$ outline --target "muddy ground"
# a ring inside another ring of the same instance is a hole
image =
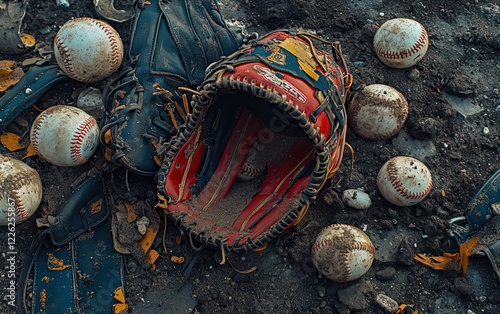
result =
[[[456,249],[448,235],[447,220],[462,215],[467,204],[488,178],[500,168],[500,150],[498,122],[500,117],[500,7],[498,1],[466,0],[421,1],[377,0],[373,1],[289,0],[248,0],[242,1],[220,0],[226,20],[239,20],[250,30],[262,34],[279,28],[302,29],[314,32],[328,40],[339,40],[350,70],[358,84],[387,84],[399,90],[409,102],[409,116],[399,135],[384,141],[365,140],[349,129],[346,140],[354,149],[355,164],[349,179],[351,158],[347,151],[339,172],[325,188],[300,225],[271,243],[261,256],[256,253],[229,256],[232,265],[220,265],[220,252],[206,249],[198,253],[198,261],[188,274],[182,265],[172,263],[165,255],[160,235],[153,245],[161,254],[155,270],[145,270],[132,257],[128,257],[125,291],[130,313],[384,313],[383,309],[374,301],[377,294],[385,294],[400,304],[407,304],[404,313],[500,313],[499,287],[485,258],[471,258],[469,275],[460,278],[457,271],[436,271],[412,260],[415,253],[441,254],[446,250]],[[358,280],[341,284],[320,276],[310,260],[310,248],[321,228],[334,223],[345,223],[365,229],[378,250],[370,271]],[[426,57],[414,67],[402,70],[392,69],[382,64],[374,53],[372,41],[375,29],[385,21],[396,17],[412,18],[422,23],[429,33],[430,43]],[[397,207],[385,201],[378,192],[375,179],[380,168],[388,159],[398,155],[410,155],[423,161],[432,172],[433,189],[425,201],[410,207]],[[20,252],[27,251],[36,230],[35,218],[56,211],[70,192],[70,184],[91,167],[103,163],[100,150],[87,165],[71,168],[56,167],[35,158],[26,161],[40,172],[45,192],[41,207],[31,219],[17,227],[17,246]],[[39,48],[46,44],[49,48],[58,29],[69,18],[84,16],[97,17],[91,1],[70,1],[71,7],[64,9],[56,6],[56,1],[32,0],[29,4],[22,31],[35,35]],[[75,104],[79,92],[88,87],[104,88],[105,81],[93,84],[65,82],[50,89],[35,105],[42,109],[57,104]],[[363,188],[371,197],[373,204],[368,210],[357,210],[345,206],[335,197],[347,188]],[[166,242],[169,255],[184,256],[188,262],[197,254],[185,238],[179,245],[174,242],[179,232],[172,225],[167,229]],[[131,190],[139,196],[155,197],[155,181],[132,174],[129,182],[140,183]],[[20,134],[28,129],[38,111],[30,108],[9,129]],[[112,23],[127,46],[130,22]],[[19,62],[39,54],[34,50],[21,55],[0,55],[0,59],[11,59]],[[0,313],[15,312],[3,298],[0,302]],[[2,299],[6,292],[7,278],[3,273],[0,279]],[[117,8],[130,8],[129,1],[116,1]],[[251,275],[237,272],[254,266],[258,267]],[[0,258],[1,269],[7,264],[4,253]],[[1,240],[0,250],[6,252],[6,240]],[[7,233],[0,227],[0,239]],[[116,178],[124,178],[119,169]]]

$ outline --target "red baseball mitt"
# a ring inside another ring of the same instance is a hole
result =
[[[209,66],[203,83],[197,90],[192,100],[193,110],[182,130],[172,139],[157,179],[160,203],[177,226],[187,234],[191,241],[196,240],[209,247],[220,248],[225,252],[238,252],[258,249],[300,221],[324,184],[336,171],[341,163],[345,141],[346,126],[345,97],[351,80],[338,43],[329,43],[311,34],[281,31],[268,34],[243,46],[234,53]],[[317,45],[329,46],[330,52],[320,49]]]

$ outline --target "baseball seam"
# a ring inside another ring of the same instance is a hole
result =
[[[46,115],[42,113],[37,118],[35,123],[32,128],[31,139],[31,140],[33,147],[38,154],[40,153],[39,148],[38,142],[39,132],[41,128],[41,126],[44,122],[46,118]]]
[[[349,111],[349,116],[351,125],[357,134],[363,138],[376,141],[383,140],[384,140],[394,135],[394,134],[390,135],[386,135],[386,137],[379,135],[373,134],[369,134],[365,132],[364,128],[360,127],[357,125],[358,121],[358,116],[361,108],[356,107],[351,105],[352,106]]]
[[[423,197],[427,195],[432,187],[432,178],[430,178],[430,181],[427,187],[422,191],[417,193],[410,191],[404,187],[402,182],[398,179],[397,172],[398,168],[394,165],[397,159],[392,159],[394,160],[390,160],[387,166],[388,177],[390,182],[394,189],[404,197],[410,199],[418,199]]]
[[[343,276],[338,279],[341,281],[347,281],[351,275],[351,269],[348,260],[349,253],[353,250],[360,250],[368,252],[373,255],[375,252],[375,247],[371,246],[366,243],[353,242],[347,247],[342,251],[338,254],[343,258],[344,263],[341,265],[343,269]],[[316,255],[317,251],[326,246],[330,245],[334,243],[331,239],[325,239],[315,243],[312,248],[312,254]],[[325,229],[331,229],[335,228],[339,226],[350,226],[345,224],[335,224],[330,226]]]
[[[120,55],[120,51],[117,39],[114,35],[114,33],[112,29],[105,23],[101,21],[97,20],[90,19],[91,21],[96,22],[97,25],[101,27],[107,36],[111,44],[112,51],[111,70],[112,68],[111,73],[112,72],[118,68],[120,64],[119,60],[121,60]]]
[[[94,117],[91,116],[86,119],[79,125],[72,138],[70,143],[71,157],[72,161],[78,164],[82,164],[87,161],[82,155],[82,149],[81,151],[83,141],[85,137],[88,133],[90,129],[96,125],[96,121]]]
[[[72,61],[71,55],[69,53],[68,48],[60,37],[57,35],[54,41],[56,45],[61,56],[65,72],[68,76],[76,80],[87,83],[93,82],[88,78],[83,78],[79,76],[74,71],[74,67]],[[104,22],[85,17],[80,20],[85,20],[95,24],[103,30],[111,44],[112,51],[111,52],[112,57],[110,61],[111,69],[111,73],[119,67],[120,54],[117,41],[111,29]],[[69,22],[73,22],[76,20],[72,20]]]
[[[358,117],[361,107],[353,105],[353,99],[350,106],[348,110],[349,112],[349,116],[351,125],[357,134],[362,137],[366,139],[375,140],[373,141],[385,140],[395,135],[399,132],[402,125],[400,125],[391,132],[389,132],[383,135],[373,134],[368,134],[365,129],[357,125],[358,121]],[[359,92],[362,93],[362,91]]]
[[[241,178],[241,175],[244,179],[248,178],[251,179],[256,178],[263,174],[265,170],[265,166],[259,167],[256,166],[256,165],[245,162],[239,172],[238,176]]]
[[[20,221],[20,222],[26,220],[30,216],[26,209],[21,197],[20,196],[18,190],[14,191],[14,196],[16,200],[16,215],[19,217]]]
[[[387,59],[403,59],[411,56],[416,53],[425,45],[426,39],[428,36],[427,32],[423,26],[423,25],[419,24],[419,26],[421,30],[420,35],[415,44],[405,51],[385,51],[380,48],[381,47],[376,48],[376,53],[380,56]]]
[[[63,64],[65,73],[70,77],[76,80],[82,80],[78,76],[74,71],[74,69],[73,65],[71,61],[71,57],[68,51],[68,47],[67,47],[59,36],[56,36],[54,41],[58,51],[61,55],[61,59]]]

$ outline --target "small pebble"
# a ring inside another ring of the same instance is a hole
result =
[[[21,65],[23,66],[21,67],[28,67],[33,65],[38,61],[42,60],[42,58],[36,57],[32,57],[34,58],[29,58],[22,61]]]
[[[416,81],[420,75],[420,71],[418,69],[414,68],[408,73],[408,78],[412,80],[412,81]]]
[[[29,124],[29,123],[24,117],[20,116],[16,117],[14,121],[21,127],[24,128],[28,128]]]
[[[489,128],[488,127],[484,127],[483,129],[483,133],[484,135],[488,135],[490,132]]]
[[[342,200],[344,204],[350,207],[357,209],[368,209],[372,204],[372,202],[368,194],[360,190],[356,189],[348,189],[343,192],[342,196]]]
[[[86,109],[103,108],[102,93],[99,89],[93,87],[89,87],[81,92],[78,96],[77,102],[77,106],[82,109]]]
[[[390,266],[376,272],[376,278],[381,281],[387,281],[393,279],[396,273],[396,269],[394,267]]]
[[[382,12],[380,12],[379,15],[380,17],[384,17],[385,14]]]
[[[378,294],[376,297],[376,303],[380,306],[387,312],[391,313],[395,313],[398,309],[399,305],[396,301],[389,297],[383,294]]]
[[[144,235],[146,232],[148,225],[149,227],[150,221],[147,216],[143,216],[138,220],[136,221],[138,232],[142,235]]]
[[[355,67],[365,67],[366,65],[366,63],[362,61],[356,61],[353,63]]]
[[[46,25],[48,26],[43,27],[37,31],[41,32],[40,33],[40,34],[45,35],[49,34],[51,31],[51,30],[50,26]]]

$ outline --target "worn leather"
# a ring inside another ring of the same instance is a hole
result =
[[[203,81],[205,70],[209,64],[236,50],[242,42],[242,35],[230,29],[225,23],[215,0],[172,0],[166,1],[154,0],[149,4],[142,6],[140,1],[135,3],[136,11],[131,33],[131,41],[126,64],[119,78],[110,84],[105,91],[105,103],[107,114],[106,124],[101,131],[101,143],[112,151],[112,161],[142,175],[154,175],[159,169],[159,163],[154,157],[161,157],[161,146],[170,139],[184,122],[187,114],[181,98],[183,93],[178,87],[196,88]],[[109,129],[111,133],[111,142],[106,142],[105,136]],[[163,89],[163,93],[156,94],[155,83]]]
[[[309,34],[277,31],[241,47],[238,51],[207,68],[207,77],[199,89],[200,93],[193,97],[193,113],[189,118],[184,129],[173,138],[160,171],[157,175],[158,197],[169,215],[188,236],[210,247],[236,252],[258,249],[299,222],[323,185],[340,164],[345,141],[346,119],[344,97],[347,92],[345,80],[349,76],[337,63],[332,54],[319,49],[311,43],[316,39]],[[277,139],[267,145],[280,148],[266,152],[269,157],[266,175],[252,186],[252,182],[237,182],[237,176],[261,130],[271,130]],[[231,214],[221,205],[229,199],[230,208]],[[311,58],[313,50],[319,55],[318,59]],[[240,194],[234,194],[242,186]]]

